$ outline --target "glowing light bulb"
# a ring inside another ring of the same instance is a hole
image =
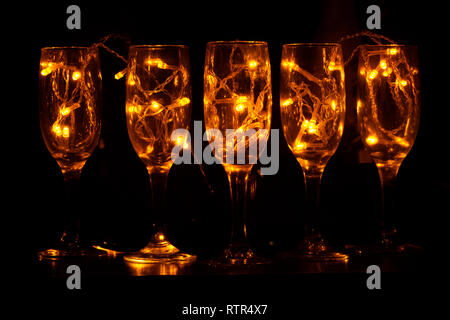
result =
[[[376,136],[372,135],[366,138],[366,143],[369,145],[373,145],[377,143],[378,143],[378,138]]]
[[[402,80],[398,83],[400,83],[400,85],[404,87],[405,86],[408,84],[406,80]]]
[[[302,142],[297,142],[299,143],[296,143],[294,148],[296,151],[300,151],[306,149],[306,143]]]
[[[235,106],[236,111],[241,112],[243,111],[245,107],[244,106],[243,104],[239,104]]]
[[[337,69],[335,65],[335,62],[333,61],[331,61],[328,67],[329,72],[330,71],[334,71],[333,70]]]
[[[387,68],[387,64],[386,59],[385,61],[384,59],[380,61],[380,67],[381,69],[385,69]]]
[[[159,234],[158,236],[158,240],[163,241],[165,238],[163,234]]]
[[[361,99],[360,101],[358,98],[357,103],[357,112],[358,114],[362,105]]]
[[[254,69],[258,66],[258,62],[255,60],[251,60],[250,62],[249,60],[248,66],[250,69]]]
[[[179,102],[178,102],[180,106],[184,106],[190,103],[190,99],[186,97],[184,97],[180,99]]]
[[[189,142],[188,144],[187,140],[185,136],[178,136],[175,140],[175,144],[177,145],[181,145],[181,144],[183,145],[183,149],[189,149]]]
[[[152,101],[151,105],[150,105],[153,110],[156,111],[158,111],[161,107],[162,109],[162,105],[155,101]]]
[[[149,144],[146,149],[146,153],[151,153],[154,149],[153,145]]]
[[[116,80],[119,80],[120,79],[126,74],[127,70],[128,69],[125,69],[115,74],[115,76],[114,76]]]
[[[409,147],[409,143],[406,140],[399,137],[395,137],[395,139],[396,143],[397,143],[404,147]]]
[[[245,96],[239,96],[236,100],[235,110],[239,112],[240,112],[244,111],[246,107],[245,104],[246,102],[247,104],[248,98]]]
[[[293,68],[295,65],[295,63],[291,61],[284,60],[283,62],[282,60],[282,66],[286,68]]]
[[[336,101],[334,100],[331,101],[331,106],[334,112],[336,109]]]
[[[72,78],[75,82],[76,81],[81,78],[81,73],[77,71],[75,71],[74,73],[73,71]]]
[[[293,104],[293,100],[290,98],[285,100],[281,103],[281,106],[286,107],[292,104]]]
[[[69,127],[66,126],[63,128],[62,135],[64,138],[68,138],[70,134],[69,133]]]
[[[140,105],[132,105],[130,106],[129,106],[127,110],[128,110],[129,113],[140,113],[142,109],[142,106]]]
[[[360,74],[363,75],[365,75],[365,69],[363,66],[360,70]]]
[[[308,133],[313,134],[317,132],[317,128],[316,121],[314,120],[308,121],[310,120],[305,120],[302,124],[302,125],[306,130],[307,128]]]
[[[387,49],[386,53],[389,55],[396,55],[398,52],[399,51],[395,48],[391,48]]]
[[[165,63],[160,59],[149,59],[145,62],[151,66],[155,66],[159,68],[160,69],[168,69],[168,65]]]
[[[63,108],[60,109],[60,114],[64,116],[68,115],[70,113],[70,109],[68,108],[63,107]]]
[[[184,137],[182,136],[180,136],[176,138],[176,143],[177,145],[181,144],[184,140]]]
[[[371,81],[372,80],[377,77],[378,73],[376,70],[372,70],[369,74],[368,77]]]
[[[52,130],[55,134],[56,136],[60,136],[62,135],[62,131],[59,125],[55,124],[54,124],[52,128]]]
[[[50,67],[48,67],[46,68],[41,71],[41,75],[44,76],[46,76],[52,72],[52,68]]]
[[[130,76],[128,79],[127,84],[131,86],[134,86],[135,85],[135,81],[134,81],[133,77]]]

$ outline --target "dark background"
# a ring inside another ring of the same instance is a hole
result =
[[[14,206],[8,210],[15,218],[15,243],[22,243],[19,255],[27,257],[24,266],[33,265],[36,252],[52,245],[59,238],[65,208],[62,175],[58,166],[46,149],[40,133],[38,115],[38,80],[40,49],[46,46],[90,45],[109,33],[120,34],[123,38],[109,41],[107,45],[126,57],[128,44],[184,44],[190,47],[192,89],[192,120],[203,120],[203,67],[206,42],[217,40],[260,40],[268,42],[272,66],[273,98],[272,128],[280,129],[279,100],[279,66],[282,44],[292,42],[335,42],[344,36],[366,30],[367,6],[374,3],[380,5],[382,16],[380,33],[402,43],[419,45],[422,105],[420,129],[414,146],[399,171],[398,181],[401,230],[408,241],[425,246],[428,221],[436,216],[438,206],[444,205],[444,196],[450,193],[450,181],[446,161],[445,138],[449,136],[442,124],[449,115],[448,107],[435,93],[434,69],[431,65],[434,47],[428,43],[430,25],[423,20],[428,11],[412,2],[400,1],[350,1],[276,1],[270,2],[242,1],[208,2],[202,4],[147,1],[105,2],[38,2],[9,12],[13,18],[10,23],[14,43],[18,42],[19,53],[10,55],[11,63],[20,59],[23,70],[20,77],[21,101],[5,107],[24,110],[13,114],[21,119],[20,128],[13,122],[13,127],[19,139],[7,153],[10,160],[17,165],[12,184]],[[105,241],[120,250],[135,250],[143,246],[152,232],[151,193],[146,169],[133,150],[126,131],[124,80],[114,80],[114,74],[125,67],[124,63],[100,48],[103,83],[103,118],[101,142],[85,165],[82,176],[84,227],[89,236],[99,243]],[[334,246],[371,243],[377,235],[380,204],[380,185],[375,165],[357,160],[362,146],[355,128],[356,66],[354,61],[346,68],[347,118],[342,143],[328,164],[323,177],[321,196],[324,234]],[[219,255],[227,244],[230,234],[230,207],[226,175],[220,166],[204,166],[206,179],[197,165],[172,166],[168,183],[167,216],[169,236],[175,245],[204,259]],[[248,238],[260,254],[271,253],[294,248],[302,237],[302,213],[304,206],[304,188],[302,170],[280,134],[280,167],[277,175],[260,177],[253,169],[257,187],[255,199],[249,203],[248,224]],[[81,30],[67,30],[66,25],[66,7],[77,3],[81,9]],[[300,282],[308,288],[333,286],[333,281],[325,275],[321,278],[302,278]],[[344,42],[344,55],[348,55],[361,39]],[[337,276],[334,281],[339,285],[346,282]],[[443,206],[440,213],[448,212],[448,206]],[[300,281],[295,277],[284,281]],[[169,288],[177,288],[172,281]],[[199,283],[210,281],[202,278]],[[189,303],[180,298],[181,303]]]

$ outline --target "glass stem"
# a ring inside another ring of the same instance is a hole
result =
[[[247,194],[247,187],[250,170],[235,170],[233,167],[233,170],[227,170],[227,174],[230,186],[230,193],[232,205],[232,223],[231,246],[247,246],[246,214]]]
[[[152,215],[154,222],[155,229],[157,234],[166,234],[166,227],[164,217],[166,189],[169,170],[165,168],[155,166],[148,168],[148,172],[150,177],[151,190],[152,194]],[[165,238],[160,238],[158,239],[162,240]]]
[[[80,182],[81,170],[63,170],[64,183],[65,191],[65,199],[67,211],[65,215],[65,221],[64,232],[61,238],[61,242],[68,246],[80,245],[80,231],[81,233],[80,224],[81,217],[80,214],[82,210],[80,204],[81,194]]]
[[[382,244],[388,246],[392,243],[397,232],[396,225],[397,215],[397,211],[395,207],[395,196],[397,172],[398,172],[399,166],[395,166],[377,165],[381,183],[381,195],[382,199],[381,216],[381,227],[382,231],[381,238]]]
[[[319,243],[322,239],[322,237],[319,228],[320,212],[319,208],[320,200],[320,188],[322,173],[304,173],[305,187],[305,193],[306,207],[307,209],[305,225],[305,240],[308,242]]]

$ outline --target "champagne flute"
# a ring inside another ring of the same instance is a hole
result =
[[[102,87],[98,49],[94,47],[45,47],[41,51],[39,85],[39,112],[41,132],[47,148],[62,170],[66,191],[66,206],[64,214],[68,220],[65,230],[59,242],[55,248],[42,251],[38,254],[41,259],[55,259],[72,256],[103,255],[103,251],[91,248],[80,240],[80,213],[84,208],[76,208],[80,201],[79,185],[81,172],[83,167],[97,145],[101,128],[101,97]]]
[[[282,48],[282,54],[280,84],[280,105],[282,126],[285,138],[291,150],[302,167],[304,176],[307,208],[306,213],[305,236],[300,248],[300,252],[295,253],[305,260],[324,261],[345,261],[347,256],[329,249],[319,229],[319,196],[321,179],[327,162],[335,152],[340,142],[343,133],[345,114],[345,98],[344,75],[342,50],[339,44],[306,44],[285,44]]]
[[[420,114],[418,58],[417,47],[406,45],[389,44],[391,45],[364,45],[360,47],[359,61],[358,94],[357,106],[358,128],[365,148],[377,166],[382,188],[382,217],[381,226],[382,230],[378,248],[384,251],[401,251],[406,248],[400,244],[397,227],[398,208],[395,207],[395,199],[394,194],[397,174],[402,162],[412,148],[418,131]]]
[[[128,134],[133,147],[139,157],[146,167],[149,175],[152,193],[152,211],[155,220],[156,230],[149,243],[139,251],[124,256],[125,261],[132,263],[176,263],[180,264],[192,262],[197,257],[182,252],[167,240],[164,221],[166,185],[169,171],[173,163],[173,153],[175,149],[189,148],[187,135],[174,135],[175,130],[188,129],[190,121],[191,109],[191,88],[189,68],[189,54],[188,47],[181,45],[140,45],[130,47],[128,59],[126,86],[126,114]]]
[[[204,76],[204,114],[207,137],[214,151],[215,158],[223,165],[229,181],[232,206],[232,224],[231,241],[222,258],[212,262],[216,265],[249,265],[261,263],[265,260],[256,257],[247,239],[245,214],[248,192],[247,188],[249,173],[261,154],[262,149],[255,150],[257,145],[264,146],[267,141],[271,122],[271,111],[272,103],[270,63],[267,43],[254,41],[220,41],[208,43],[206,49]]]

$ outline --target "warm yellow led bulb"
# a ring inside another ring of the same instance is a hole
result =
[[[331,61],[328,67],[328,70],[331,71],[335,70],[336,69],[335,64],[335,62],[333,61]]]
[[[62,135],[62,131],[59,125],[55,124],[54,124],[52,128],[52,131],[57,135],[55,136],[60,136]]]
[[[52,68],[48,67],[46,68],[42,70],[41,69],[41,74],[42,76],[46,76],[52,72]]]
[[[387,64],[386,60],[382,59],[380,62],[380,67],[381,69],[385,69],[387,68]]]
[[[285,107],[290,105],[293,104],[293,100],[290,98],[289,98],[285,100],[281,103],[281,106]]]
[[[239,112],[241,112],[245,110],[246,106],[245,104],[247,103],[248,99],[246,96],[239,96],[236,100],[235,110]]]
[[[161,69],[168,69],[168,65],[165,63],[160,59],[149,59],[145,62],[148,62],[146,63],[152,66],[155,66]]]
[[[336,101],[334,100],[331,101],[331,106],[334,112],[336,109]]]
[[[189,142],[188,144],[187,140],[185,136],[179,135],[181,136],[176,137],[174,142],[175,142],[176,145],[183,145],[183,149],[189,149]]]
[[[357,112],[358,114],[362,105],[361,99],[360,101],[358,98],[357,103]]]
[[[81,78],[81,73],[77,71],[75,71],[74,73],[73,71],[72,78],[75,82],[76,81]]]
[[[184,97],[179,100],[179,104],[180,106],[184,106],[190,103],[190,99],[186,97]]]
[[[151,108],[155,111],[159,110],[162,106],[162,105],[155,101],[152,101],[151,106]]]
[[[372,135],[366,138],[366,143],[369,145],[373,145],[377,143],[378,143],[378,138],[376,136]]]
[[[389,55],[396,55],[398,52],[399,51],[395,48],[391,48],[387,49],[386,53]]]
[[[371,81],[372,80],[377,77],[378,73],[376,70],[372,70],[369,74],[368,77]]]
[[[69,127],[66,126],[63,128],[62,135],[64,138],[68,138],[70,134],[69,133]]]
[[[295,63],[291,61],[285,60],[283,62],[282,60],[282,65],[283,67],[292,68],[295,66]]]
[[[249,61],[248,65],[250,69],[254,69],[258,66],[258,62],[256,60],[253,60]]]
[[[235,106],[236,111],[241,112],[243,111],[245,107],[244,106],[243,104],[239,104]]]
[[[68,115],[70,113],[70,109],[68,108],[63,107],[63,108],[60,109],[60,114],[64,116]]]
[[[307,129],[308,133],[313,134],[315,134],[317,132],[317,128],[316,121],[314,120],[308,121],[310,120],[305,120],[304,122],[303,120],[302,127],[306,129]]]
[[[126,74],[127,70],[128,69],[125,69],[115,74],[115,76],[114,76],[116,80],[119,80],[120,79]]]
[[[300,151],[301,150],[306,149],[306,143],[302,142],[297,142],[299,143],[296,143],[294,148],[296,151]]]

